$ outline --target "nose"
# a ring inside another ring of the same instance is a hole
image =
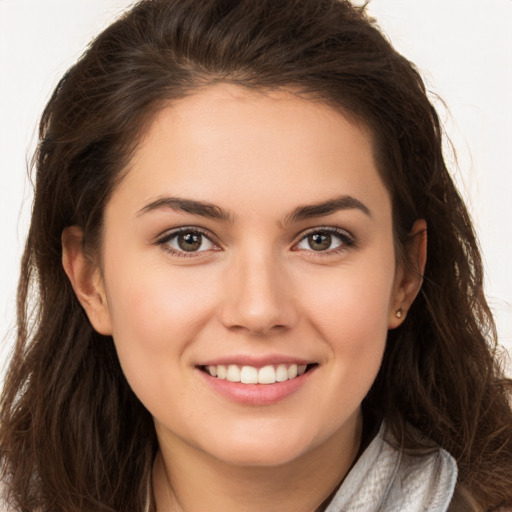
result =
[[[228,329],[244,331],[254,336],[264,336],[275,332],[287,330],[294,326],[298,318],[297,308],[293,296],[292,280],[283,264],[270,254],[262,252],[248,255],[240,255],[232,264],[227,271],[225,282],[225,294],[220,314],[223,325]]]

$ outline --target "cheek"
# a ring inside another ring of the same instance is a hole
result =
[[[167,265],[146,265],[130,266],[132,273],[125,273],[121,263],[112,267],[105,277],[115,346],[122,369],[133,391],[152,414],[165,416],[169,401],[179,403],[181,393],[189,374],[186,370],[188,350],[211,316],[214,306],[215,293],[212,286],[205,286],[204,277],[197,267],[194,272],[172,272]]]
[[[325,333],[325,338],[344,340],[349,344],[351,340],[358,344],[365,340],[371,343],[375,335],[385,336],[387,332],[389,311],[393,288],[393,268],[387,272],[371,266],[359,268],[355,266],[328,273],[321,280],[317,274],[313,285],[303,289],[302,295],[317,329]]]
[[[372,258],[366,261],[361,260],[354,264],[328,272],[322,277],[317,273],[314,280],[305,280],[310,284],[314,282],[316,286],[305,286],[301,292],[309,320],[322,341],[327,346],[334,372],[344,389],[357,394],[362,399],[371,385],[380,367],[388,333],[389,311],[394,285],[394,262],[391,254],[387,259]]]
[[[155,362],[165,355],[181,353],[203,327],[214,307],[215,295],[213,287],[204,284],[210,282],[200,268],[182,268],[177,271],[162,263],[146,262],[142,264],[111,259],[119,263],[106,269],[105,274],[106,290],[114,337],[122,364],[129,360]]]

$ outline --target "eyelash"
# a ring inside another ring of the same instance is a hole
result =
[[[356,239],[346,231],[339,228],[331,227],[316,227],[300,234],[292,246],[292,250],[299,251],[304,251],[322,257],[328,256],[340,253],[356,247]],[[177,257],[198,257],[198,254],[209,251],[210,249],[199,251],[193,251],[177,250],[169,246],[169,242],[182,234],[200,235],[209,241],[216,249],[213,250],[220,250],[218,245],[214,240],[212,235],[207,231],[197,227],[183,227],[166,233],[156,240],[156,244],[159,245],[166,251]],[[312,249],[302,249],[294,248],[312,234],[322,234],[335,235],[341,242],[339,246],[333,249],[328,249],[324,251],[316,251]]]
[[[166,233],[155,241],[166,251],[177,257],[197,257],[199,254],[208,251],[183,251],[174,249],[168,245],[170,241],[182,234],[186,234],[199,235],[209,241],[215,248],[219,246],[214,242],[213,237],[209,232],[197,227],[183,227]]]
[[[303,250],[317,257],[325,257],[335,255],[356,247],[356,241],[354,237],[346,231],[342,229],[334,227],[316,227],[302,233],[293,246],[294,248],[312,234],[327,234],[336,236],[341,242],[339,246],[333,249],[328,249],[324,251],[315,251],[312,249],[293,249],[299,251]]]

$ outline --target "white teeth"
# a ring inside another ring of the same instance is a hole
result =
[[[233,382],[240,382],[240,368],[236,365],[229,365],[227,369],[226,380]]]
[[[258,383],[261,384],[271,384],[275,383],[276,380],[275,375],[275,370],[273,366],[266,366],[261,368],[260,368],[258,372]]]
[[[276,372],[276,381],[279,382],[283,382],[287,380],[288,380],[288,373],[286,365],[282,364],[281,364],[277,367]]]
[[[240,380],[242,383],[249,384],[257,384],[258,382],[258,371],[256,368],[248,366],[243,366],[240,373]]]
[[[288,366],[284,364],[280,364],[276,366],[268,365],[259,369],[247,365],[240,367],[234,364],[228,365],[223,365],[207,366],[206,370],[212,377],[216,377],[220,379],[225,379],[232,382],[240,382],[246,384],[273,384],[277,382],[282,382],[293,379],[304,374],[307,366],[292,364]]]
[[[217,368],[217,377],[220,379],[226,379],[226,377],[227,371],[225,366],[223,365],[218,365]]]
[[[297,377],[298,372],[298,368],[297,365],[293,364],[288,368],[287,373],[288,379],[292,379],[296,377]]]

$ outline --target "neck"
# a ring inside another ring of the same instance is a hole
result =
[[[312,512],[322,510],[324,502],[329,499],[341,483],[356,459],[361,442],[362,420],[358,414],[350,423],[319,445],[289,462],[276,466],[245,466],[221,461],[190,445],[160,442],[160,449],[153,469],[153,489],[158,512],[201,512],[205,510],[228,512],[236,511],[253,512],[278,509],[282,512]]]

